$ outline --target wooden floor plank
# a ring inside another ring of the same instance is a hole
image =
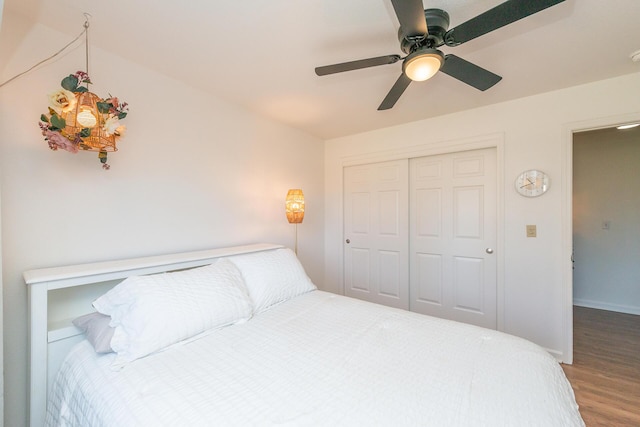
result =
[[[581,307],[574,307],[574,365],[562,365],[566,375],[573,386],[583,419],[588,427],[611,426],[640,426],[640,316],[612,312]]]

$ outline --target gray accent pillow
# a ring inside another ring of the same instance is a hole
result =
[[[109,353],[113,352],[110,344],[114,333],[115,328],[110,326],[111,317],[98,312],[94,312],[77,318],[72,321],[73,324],[84,332],[87,340],[91,343],[97,353]]]

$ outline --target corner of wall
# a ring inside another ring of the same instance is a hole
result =
[[[2,205],[1,201],[2,195],[2,190],[1,180],[2,172],[0,169],[0,367],[2,367],[4,373],[4,345],[3,347],[4,339],[4,335],[3,333],[4,329],[3,320],[4,316],[3,307],[3,279],[2,256]],[[4,420],[4,374],[0,378],[0,424],[2,424],[2,420]],[[0,0],[0,16],[1,14],[1,6],[2,0]]]

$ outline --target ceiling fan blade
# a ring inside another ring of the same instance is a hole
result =
[[[392,4],[400,24],[403,35],[406,38],[421,36],[425,36],[428,32],[423,3],[422,0],[392,0]]]
[[[502,77],[463,59],[454,55],[449,54],[445,56],[445,61],[440,70],[441,71],[461,81],[482,91],[489,89],[500,81]]]
[[[412,81],[403,73],[402,73],[378,108],[378,110],[386,110],[392,108],[409,85]]]
[[[467,21],[448,31],[445,36],[445,43],[449,46],[455,46],[466,42],[509,24],[541,11],[562,2],[566,0],[509,0]]]
[[[391,64],[396,62],[402,58],[398,55],[388,55],[379,57],[353,61],[331,65],[318,67],[315,68],[315,73],[320,76],[365,68],[382,65]]]

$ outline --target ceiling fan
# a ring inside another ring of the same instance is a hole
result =
[[[481,91],[487,90],[500,81],[502,77],[452,54],[443,54],[438,48],[443,45],[454,47],[562,2],[566,0],[509,0],[449,30],[449,16],[446,11],[439,9],[423,9],[422,0],[391,0],[400,25],[398,35],[401,50],[408,56],[389,55],[324,66],[315,68],[316,75],[320,76],[393,63],[403,59],[402,73],[377,110],[386,110],[392,108],[412,81],[423,81],[433,77],[439,70]]]

